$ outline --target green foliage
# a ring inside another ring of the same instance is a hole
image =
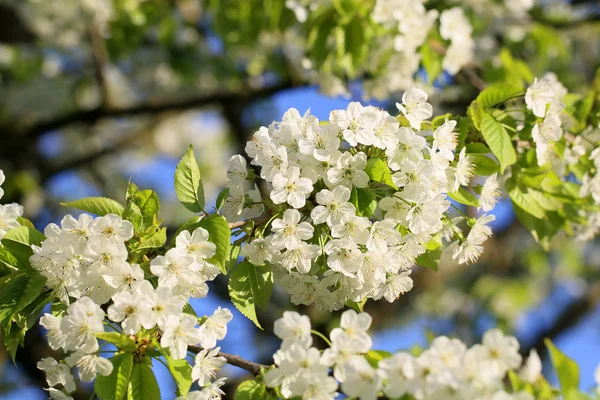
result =
[[[176,194],[181,203],[189,210],[196,213],[203,211],[205,203],[204,192],[201,177],[200,170],[194,155],[193,146],[190,145],[186,153],[178,164],[176,168],[174,179],[174,185]]]
[[[20,311],[36,299],[43,290],[46,280],[46,278],[36,271],[31,270],[24,272],[17,271],[0,279],[0,286],[2,289],[0,292],[0,323],[7,333],[10,331],[12,318]]]
[[[365,358],[373,368],[377,368],[380,361],[390,357],[393,355],[389,352],[384,350],[370,350],[365,354]]]
[[[511,99],[524,96],[524,89],[520,86],[507,83],[500,83],[491,86],[485,89],[477,96],[476,100],[481,108],[486,111],[507,101]]]
[[[458,191],[448,193],[448,196],[452,199],[462,204],[475,207],[479,206],[479,202],[477,198],[467,189],[465,187],[461,186]]]
[[[494,175],[492,174],[499,172],[499,166],[494,160],[489,157],[485,155],[479,154],[469,154],[472,163],[475,167],[474,172],[475,175],[484,176]]]
[[[500,163],[501,173],[509,166],[517,162],[517,158],[516,153],[511,141],[511,139],[505,127],[501,122],[497,121],[495,117],[488,113],[483,113],[481,119],[481,132],[491,150]]]
[[[386,162],[380,159],[376,158],[370,158],[366,165],[365,171],[368,175],[372,181],[382,183],[391,187],[397,190],[397,188],[393,182],[391,172]]]
[[[104,197],[90,197],[65,203],[61,203],[61,205],[74,208],[100,216],[104,216],[108,214],[114,214],[122,216],[125,210],[122,204],[112,199]]]
[[[258,327],[262,329],[257,319],[256,312],[256,305],[264,309],[268,303],[273,287],[273,273],[268,265],[262,266],[256,266],[245,260],[236,266],[231,273],[228,286],[230,297],[233,303],[240,312],[252,321]]]
[[[353,187],[351,193],[350,202],[355,206],[357,210],[359,215],[363,216],[368,217],[372,216],[375,211],[377,207],[377,202],[374,194],[371,190]]]
[[[158,384],[151,367],[149,365],[141,363],[136,363],[133,367],[130,382],[130,396],[132,400],[139,400],[160,399],[161,396]]]
[[[100,399],[105,400],[120,400],[124,399],[128,391],[129,384],[132,379],[132,371],[134,368],[133,357],[132,353],[121,353],[109,359],[113,365],[112,373],[108,376],[98,375],[95,382],[94,390]],[[147,397],[148,399],[157,397]]]
[[[550,354],[553,366],[557,375],[561,388],[561,392],[566,400],[573,400],[582,399],[578,390],[579,384],[579,369],[575,361],[571,359],[564,354],[554,345],[550,339],[546,339],[545,342]]]
[[[138,346],[135,341],[131,339],[128,335],[117,332],[104,332],[100,333],[96,333],[95,336],[97,338],[105,341],[114,345],[119,349],[132,351],[138,349]]]
[[[209,262],[219,267],[219,268],[223,274],[227,274],[227,262],[230,256],[231,238],[231,230],[227,221],[223,216],[213,214],[200,220],[197,225],[207,230],[209,234],[209,241],[216,245],[216,252],[214,256],[207,260]]]
[[[429,250],[425,253],[416,258],[416,264],[423,267],[429,268],[437,272],[439,263],[441,256],[441,249],[436,249],[432,250]]]
[[[234,400],[274,400],[278,398],[269,390],[264,383],[262,383],[257,380],[246,380],[240,384],[236,390],[234,397]]]
[[[176,360],[169,356],[169,355],[161,346],[157,346],[160,352],[165,359],[167,367],[175,382],[177,387],[177,396],[186,396],[190,389],[193,383],[192,376],[192,368],[186,359],[182,359]]]

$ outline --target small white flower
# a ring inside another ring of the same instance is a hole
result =
[[[65,364],[57,362],[56,360],[48,356],[37,363],[37,368],[44,371],[46,375],[46,380],[51,387],[61,384],[63,385],[67,392],[71,392],[75,390],[75,383],[69,367]]]
[[[98,344],[94,334],[104,332],[104,327],[103,322],[105,315],[104,311],[91,299],[87,297],[82,297],[68,307],[66,316],[61,319],[61,330],[65,334],[67,350],[79,350],[83,352],[93,352],[97,350]]]
[[[202,346],[207,349],[215,348],[217,340],[222,340],[225,336],[227,332],[227,323],[231,321],[232,317],[232,313],[227,309],[223,309],[219,306],[211,316],[210,315],[199,328],[200,342]]]
[[[413,281],[410,277],[411,271],[404,271],[398,274],[391,274],[383,285],[376,289],[373,299],[377,300],[384,298],[391,303],[395,301],[400,295],[410,291],[413,287]]]
[[[314,244],[308,244],[302,241],[299,246],[288,250],[277,256],[277,260],[283,267],[289,271],[295,268],[298,272],[308,274],[312,266],[312,261],[318,257],[321,253],[321,246]]]
[[[247,177],[248,173],[247,168],[247,163],[245,159],[240,155],[233,155],[229,160],[229,166],[227,172],[227,177],[230,183],[234,185],[241,185]]]
[[[310,319],[306,316],[292,311],[285,311],[282,318],[276,320],[274,326],[274,334],[283,341],[281,348],[285,348],[294,343],[298,343],[305,347],[309,347],[312,343]]]
[[[94,380],[98,374],[105,376],[110,375],[113,369],[113,364],[107,359],[94,354],[86,354],[82,352],[75,352],[64,359],[66,363],[72,366],[77,366],[80,379],[85,382],[90,382]]]
[[[187,345],[196,345],[202,340],[202,336],[198,328],[196,328],[197,318],[187,314],[181,314],[179,317],[175,316],[169,316],[165,325],[160,344],[164,347],[168,348],[172,358],[177,359],[182,359],[186,357],[187,349]]]
[[[459,189],[461,185],[468,186],[472,176],[473,176],[475,166],[472,162],[472,157],[467,155],[466,154],[466,147],[463,147],[459,155],[459,158],[457,162],[456,167],[454,183],[454,189],[455,191]]]
[[[527,382],[534,384],[542,375],[542,363],[540,358],[536,350],[532,349],[530,352],[526,362],[523,366],[519,372],[520,377]]]
[[[12,204],[0,205],[0,241],[9,230],[19,227],[20,225],[17,219],[23,215],[23,207],[15,203]]]
[[[396,103],[397,107],[408,120],[410,123],[412,128],[419,130],[423,120],[430,118],[433,114],[433,106],[427,102],[428,95],[423,90],[415,88],[411,88],[404,92],[402,99],[402,104]]]
[[[189,255],[193,256],[196,262],[201,263],[205,260],[214,256],[216,252],[216,245],[209,241],[209,233],[205,228],[198,227],[191,233],[186,230],[182,231],[176,238],[176,245],[174,252],[182,257]]]
[[[270,195],[271,200],[276,204],[282,204],[286,202],[293,207],[298,209],[304,207],[306,200],[310,195],[313,189],[312,181],[308,178],[300,177],[300,169],[296,167],[289,167],[285,173],[279,173],[274,176],[273,181],[273,189]]]
[[[293,209],[289,209],[284,212],[283,219],[276,219],[272,222],[271,229],[274,233],[272,243],[275,248],[281,249],[285,248],[292,249],[299,246],[302,240],[307,240],[313,237],[314,227],[307,222],[300,222],[301,216],[299,211]]]
[[[47,337],[49,346],[54,350],[57,350],[61,348],[65,347],[66,341],[66,337],[60,328],[61,322],[60,318],[55,317],[51,314],[46,313],[41,317],[40,321],[40,325],[48,330]]]
[[[349,201],[351,193],[349,188],[342,186],[337,186],[331,191],[325,189],[316,194],[316,200],[319,205],[314,208],[311,212],[311,217],[316,225],[326,222],[329,226],[333,225],[340,220],[341,217],[346,214],[354,214],[356,211],[355,206],[348,202]]]
[[[328,171],[327,177],[330,182],[335,185],[342,185],[350,188],[353,186],[359,188],[363,188],[367,186],[369,182],[369,177],[364,170],[367,165],[367,156],[362,151],[354,155],[354,156],[348,152],[345,152],[339,157],[335,166]]]
[[[132,223],[123,219],[119,216],[114,214],[109,214],[95,219],[90,228],[91,233],[105,239],[117,242],[123,242],[132,238],[134,233],[134,228]]]
[[[124,334],[136,334],[142,326],[147,329],[153,328],[154,323],[151,317],[151,310],[145,296],[135,294],[126,291],[117,294],[112,297],[114,303],[107,309],[108,318],[116,322],[121,322]]]
[[[278,252],[272,244],[273,236],[268,236],[265,238],[257,238],[241,247],[240,255],[247,258],[253,265],[262,266],[267,262],[271,262]]]
[[[534,83],[526,90],[525,101],[528,109],[532,110],[535,116],[542,118],[546,115],[546,106],[550,104],[556,97],[549,79],[543,78],[539,80],[535,77]]]
[[[440,126],[434,131],[433,136],[434,140],[433,145],[433,150],[439,150],[443,157],[451,161],[455,158],[453,153],[457,146],[458,142],[457,134],[454,131],[456,127],[457,122],[453,120],[446,120],[444,124]]]
[[[500,189],[500,185],[497,180],[497,174],[493,174],[487,178],[483,185],[479,199],[479,205],[478,210],[483,209],[483,211],[488,212],[492,210],[495,206],[501,194]]]
[[[362,357],[356,357],[352,357],[346,366],[346,378],[342,383],[342,389],[345,394],[358,397],[363,400],[377,400],[377,394],[382,387],[382,372],[374,368]]]
[[[216,372],[220,370],[226,363],[226,359],[222,356],[218,356],[221,347],[217,347],[212,350],[204,349],[197,354],[195,358],[195,363],[192,372],[192,379],[198,382],[199,386],[204,386],[210,383],[216,376]]]

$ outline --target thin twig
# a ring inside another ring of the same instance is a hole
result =
[[[253,362],[245,359],[237,355],[230,354],[222,352],[219,352],[218,356],[225,358],[228,364],[232,365],[245,370],[255,375],[259,374],[262,368],[269,368],[269,366]],[[188,349],[192,352],[197,354],[205,349],[199,346],[188,346]]]
[[[266,222],[270,219],[270,215],[268,214],[264,214],[259,217],[254,219],[244,220],[237,221],[229,223],[229,228],[232,229],[243,227],[247,222],[252,221],[256,224],[254,225],[260,225]]]

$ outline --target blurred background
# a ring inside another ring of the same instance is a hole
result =
[[[327,120],[330,110],[346,107],[349,101],[360,101],[391,110],[404,89],[414,84],[428,89],[436,114],[463,113],[486,81],[530,81],[550,70],[574,93],[586,89],[600,63],[600,4],[596,1],[540,1],[524,14],[511,11],[511,2],[489,0],[427,1],[428,10],[461,5],[474,26],[475,60],[453,76],[439,69],[436,74],[425,56],[415,75],[389,89],[398,69],[390,68],[378,76],[368,67],[378,55],[369,53],[373,45],[365,38],[354,47],[344,46],[345,55],[337,53],[335,32],[347,22],[333,18],[317,28],[298,23],[297,5],[309,7],[318,1],[249,0],[0,0],[0,165],[7,177],[3,202],[19,202],[39,230],[70,212],[58,203],[98,194],[122,200],[130,177],[138,186],[155,190],[161,198],[162,214],[171,233],[192,214],[178,203],[172,187],[174,168],[190,142],[201,165],[207,198],[213,200],[224,185],[228,158],[241,151],[256,128],[279,119],[290,106]],[[432,335],[455,335],[470,343],[477,341],[485,330],[496,325],[518,337],[525,355],[534,347],[547,362],[542,338],[551,337],[559,348],[581,365],[583,390],[594,386],[593,371],[600,361],[600,243],[596,241],[584,245],[556,236],[547,253],[518,222],[507,199],[496,206],[495,232],[478,264],[459,267],[444,259],[438,273],[420,267],[413,272],[414,289],[394,304],[369,302],[364,309],[374,317],[374,348],[392,351],[426,345]],[[235,315],[221,349],[267,365],[280,342],[272,334],[273,321],[293,307],[284,291],[275,289],[269,309],[258,316],[265,331],[260,331],[233,308],[228,298],[226,277],[213,283],[208,298],[192,302],[199,315],[210,314],[217,304],[232,309]],[[0,399],[44,399],[45,377],[36,367],[37,360],[55,353],[46,345],[41,327],[28,331],[25,348],[18,349],[16,366],[0,347]],[[329,332],[339,316],[304,308],[318,330]],[[165,400],[174,392],[174,383],[160,363],[156,369]],[[229,377],[229,394],[245,377],[244,372],[228,366],[223,372]],[[346,55],[363,52],[352,70],[336,68]],[[322,39],[325,52],[316,52],[312,42]],[[91,387],[77,392],[78,398],[90,398]],[[322,62],[331,55],[334,64]]]

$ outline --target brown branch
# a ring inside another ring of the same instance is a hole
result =
[[[93,124],[99,120],[105,118],[110,118],[148,114],[177,110],[182,110],[201,107],[212,104],[223,104],[225,107],[230,102],[243,98],[250,100],[255,100],[269,96],[286,89],[293,87],[292,82],[286,81],[277,85],[255,89],[244,88],[239,91],[230,91],[205,94],[181,100],[175,100],[165,103],[149,103],[137,105],[126,108],[116,108],[106,109],[99,107],[85,111],[76,111],[51,120],[41,122],[31,126],[23,136],[25,140],[31,140],[36,138],[48,131],[60,129],[66,126],[78,123],[87,124]]]
[[[229,223],[229,228],[232,229],[238,228],[243,226],[249,221],[253,221],[256,225],[260,225],[267,222],[271,217],[269,214],[264,214],[259,217],[254,219],[246,220],[242,220]]]
[[[105,108],[110,108],[111,100],[109,94],[108,85],[105,78],[105,69],[109,62],[109,59],[103,38],[97,26],[93,22],[88,28],[92,57],[92,62],[94,69],[94,75],[101,92],[101,98],[100,107]]]
[[[219,352],[218,355],[226,359],[227,363],[245,370],[255,375],[259,374],[262,368],[269,368],[269,366],[261,364],[246,360],[239,356],[226,353],[223,352]],[[199,346],[188,346],[189,350],[197,354],[205,349]]]

